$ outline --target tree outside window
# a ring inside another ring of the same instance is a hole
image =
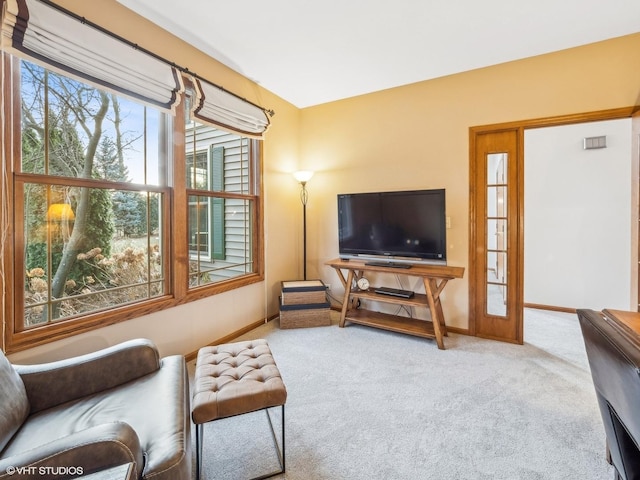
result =
[[[159,112],[24,61],[21,68],[22,154],[20,172],[16,177],[16,195],[21,194],[21,202],[16,202],[24,220],[21,226],[24,240],[24,329],[164,294],[162,246],[164,242],[159,230],[164,192],[158,185],[157,167],[163,160],[158,157],[157,133],[162,116]]]

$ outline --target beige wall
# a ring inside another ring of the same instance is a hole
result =
[[[469,144],[469,127],[504,122],[586,112],[636,105],[640,94],[640,33],[600,43],[473,71],[304,109],[301,116],[301,158],[304,167],[318,172],[310,183],[309,226],[309,272],[338,287],[337,276],[323,263],[338,255],[337,234],[336,194],[351,192],[445,187],[447,191],[447,209],[453,227],[448,231],[448,263],[468,267]],[[451,281],[444,292],[445,315],[449,325],[467,329],[468,275],[462,281]],[[395,278],[380,280],[395,287]]]
[[[447,209],[453,225],[448,232],[449,263],[467,267],[468,229],[468,127],[475,125],[636,105],[640,89],[640,65],[636,59],[640,46],[640,35],[443,78],[311,108],[299,110],[235,72],[137,16],[113,0],[61,0],[57,3],[252,101],[276,111],[265,143],[264,166],[266,254],[266,281],[254,285],[15,354],[12,361],[38,361],[76,354],[138,336],[147,336],[158,344],[162,354],[189,353],[204,345],[276,312],[280,281],[301,277],[301,208],[298,196],[299,188],[290,174],[301,167],[318,171],[309,184],[308,229],[308,278],[320,277],[339,290],[336,275],[323,263],[337,255],[337,226],[335,195],[340,192],[442,187],[447,189]],[[466,329],[467,305],[467,277],[451,283],[446,292],[445,313],[452,324]]]

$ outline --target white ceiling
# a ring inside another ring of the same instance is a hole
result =
[[[117,0],[126,6],[300,108],[487,66],[555,51],[633,33],[640,32],[640,0],[526,0],[329,0],[309,2],[302,0],[241,1],[183,0]],[[179,64],[181,59],[170,59]]]

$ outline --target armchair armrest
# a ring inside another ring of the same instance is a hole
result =
[[[34,478],[46,480],[60,480],[71,478],[127,463],[133,463],[134,473],[133,478],[139,478],[144,465],[144,459],[138,436],[131,426],[122,422],[115,422],[95,426],[69,435],[34,449],[18,454],[0,459],[0,479],[23,480]]]
[[[14,365],[15,370],[19,373],[25,386],[32,413],[114,387],[156,371],[160,368],[160,358],[156,347],[150,340],[137,339],[121,343],[117,345],[84,355],[54,362],[36,365]]]

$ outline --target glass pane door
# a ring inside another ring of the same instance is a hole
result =
[[[508,205],[508,192],[507,173],[509,157],[507,153],[493,153],[487,155],[487,182],[486,209],[487,213],[486,226],[486,249],[487,291],[486,314],[506,317],[507,313],[508,290],[507,285],[507,264],[508,256],[506,238],[508,223],[507,211]]]

